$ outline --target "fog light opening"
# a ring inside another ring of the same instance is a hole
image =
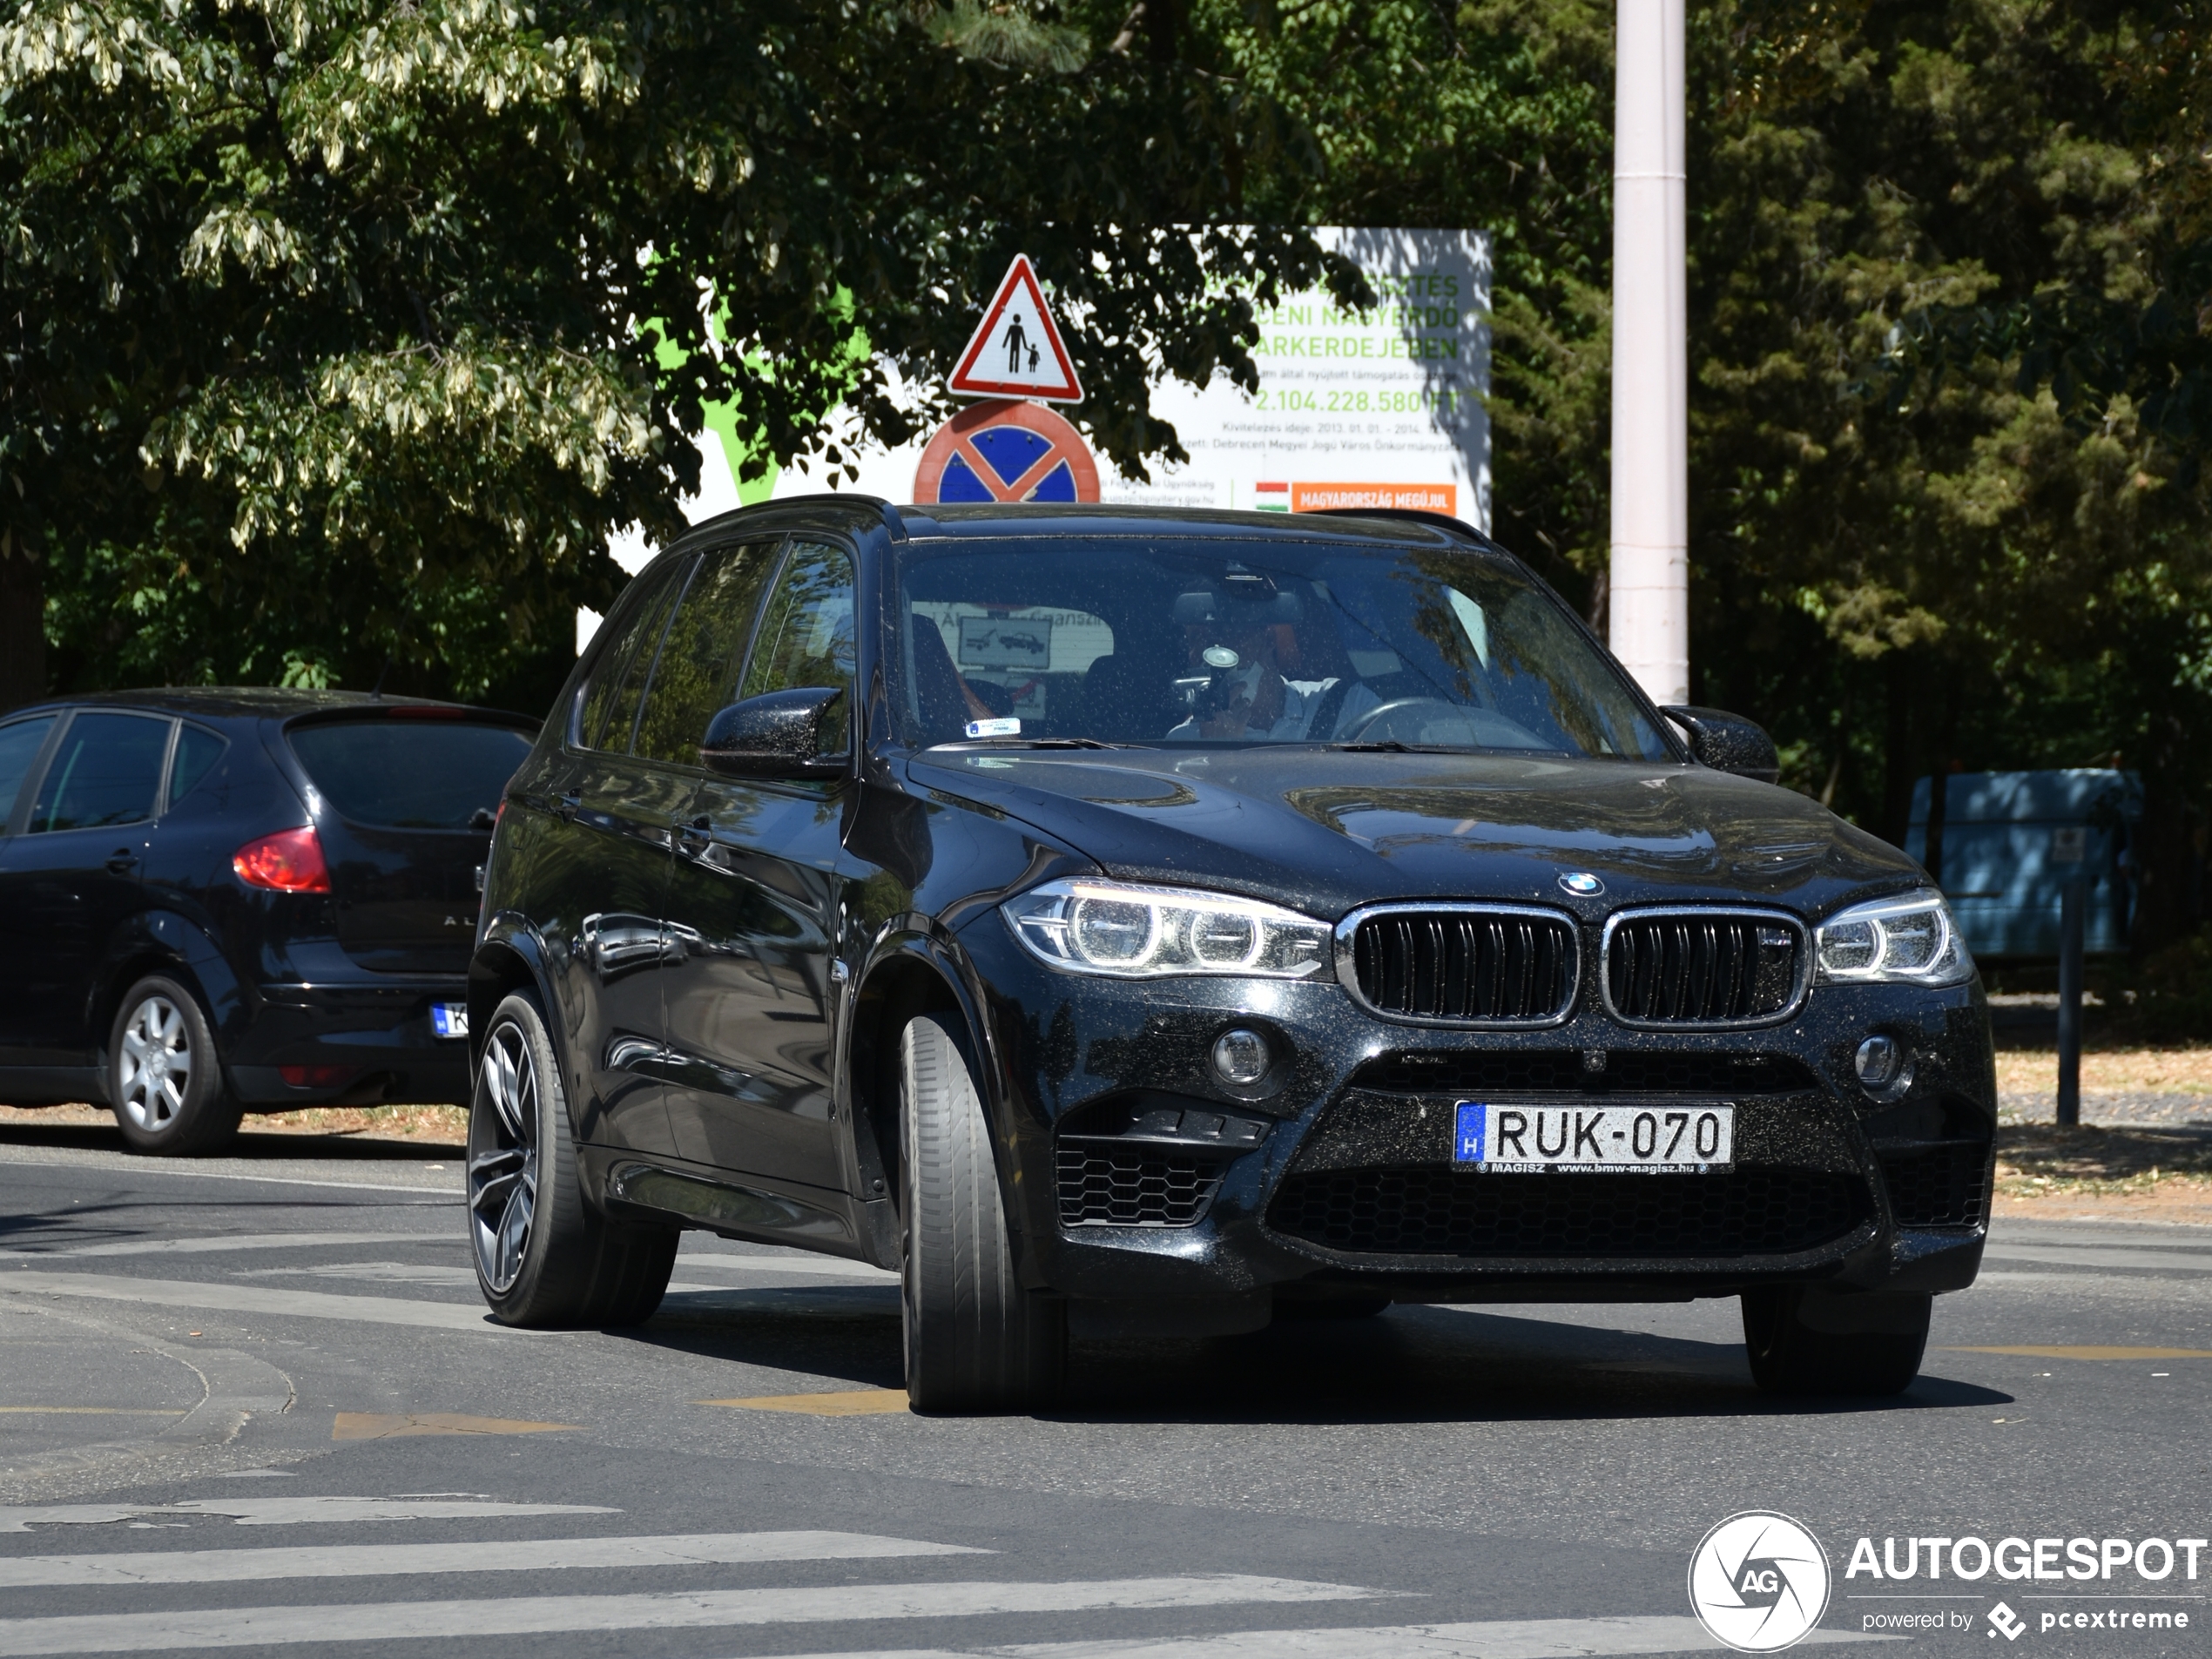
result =
[[[1854,1056],[1854,1069],[1860,1083],[1869,1093],[1879,1095],[1895,1090],[1910,1082],[1911,1063],[1904,1047],[1894,1038],[1885,1035],[1875,1035],[1865,1039],[1858,1047]]]
[[[1212,1048],[1211,1059],[1216,1072],[1224,1082],[1245,1088],[1258,1083],[1265,1076],[1272,1060],[1268,1042],[1260,1033],[1246,1028],[1235,1028],[1220,1035]]]

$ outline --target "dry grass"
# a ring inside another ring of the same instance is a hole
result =
[[[2080,1082],[2084,1091],[2095,1091],[2212,1095],[2212,1044],[2166,1048],[2130,1048],[2087,1051],[2082,1055]],[[2051,1091],[2056,1086],[2057,1058],[2055,1049],[2000,1049],[1996,1057],[1998,1085],[2001,1092]]]
[[[242,1124],[246,1134],[272,1133],[392,1141],[459,1151],[466,1143],[468,1113],[466,1108],[444,1105],[388,1105],[366,1108],[307,1108],[280,1113],[248,1116]],[[87,1127],[112,1125],[111,1112],[89,1103],[35,1108],[0,1107],[0,1128],[47,1124]]]
[[[2212,1197],[2212,1136],[2195,1130],[2153,1127],[2060,1127],[2046,1123],[2001,1127],[1998,1133],[1997,1187],[2001,1195],[2015,1197],[2077,1194],[2092,1190],[2118,1193],[2143,1191],[2164,1184],[2178,1184]]]

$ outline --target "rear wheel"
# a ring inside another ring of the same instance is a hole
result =
[[[674,1229],[618,1226],[594,1211],[584,1197],[557,1065],[543,1017],[532,998],[520,994],[506,997],[494,1015],[479,1062],[470,1114],[468,1180],[472,1251],[481,1290],[494,1318],[502,1324],[538,1329],[641,1324],[658,1307],[666,1290],[680,1235]]]
[[[907,1389],[914,1409],[929,1413],[1015,1410],[1043,1403],[1058,1393],[1067,1341],[1065,1302],[1022,1287],[1016,1280],[992,1143],[972,1069],[948,1020],[922,1015],[907,1026],[900,1040],[901,1128],[905,1238],[904,1325]]]
[[[1746,1347],[1755,1380],[1764,1392],[1785,1395],[1886,1396],[1903,1392],[1917,1377],[1928,1334],[1932,1299],[1930,1296],[1838,1293],[1817,1286],[1787,1286],[1746,1291],[1741,1296]]]
[[[124,1139],[136,1150],[158,1155],[188,1155],[216,1150],[233,1139],[241,1118],[240,1106],[227,1095],[212,1030],[196,999],[186,987],[165,976],[149,976],[133,984],[122,999],[111,1034],[107,1064],[109,1098]]]

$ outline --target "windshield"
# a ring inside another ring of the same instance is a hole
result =
[[[904,740],[916,746],[964,740],[1037,740],[1209,747],[1270,743],[1345,743],[1666,760],[1675,757],[1618,672],[1547,593],[1509,560],[1480,550],[1311,543],[1285,538],[1177,543],[1143,538],[1036,537],[903,549],[887,650]]]

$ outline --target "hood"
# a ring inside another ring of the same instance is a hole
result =
[[[1288,746],[1197,753],[1151,750],[1058,752],[932,750],[908,763],[914,784],[1015,817],[1083,853],[1113,877],[1242,893],[1333,921],[1360,904],[1389,900],[1445,898],[1541,902],[1594,917],[1637,903],[1755,900],[1816,918],[1851,900],[1925,880],[1915,861],[1797,793],[1695,765],[1539,757],[1360,753]],[[1581,898],[1559,885],[1568,873],[1597,876],[1603,891]]]

